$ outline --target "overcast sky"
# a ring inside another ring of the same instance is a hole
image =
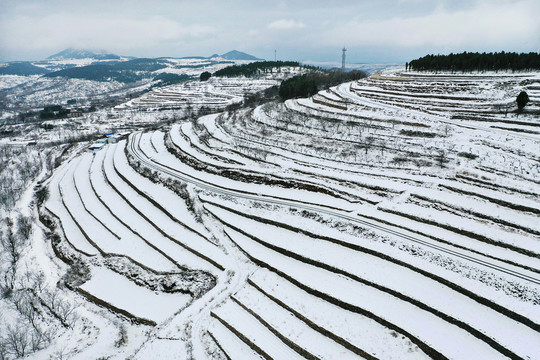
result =
[[[468,51],[540,51],[540,0],[469,0],[391,0],[368,1],[359,0],[237,1],[228,0],[166,1],[137,0],[131,1],[101,0],[0,0],[0,61],[42,59],[67,47],[105,49],[116,54],[143,57],[177,57],[197,55],[206,56],[235,49],[268,59],[274,59],[274,48],[280,60],[341,61],[341,47],[347,46],[347,61],[353,63],[401,63],[429,53],[444,53]]]

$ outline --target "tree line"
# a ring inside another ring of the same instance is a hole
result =
[[[304,97],[308,97],[314,95],[319,91],[344,82],[352,81],[367,77],[367,75],[364,71],[354,70],[342,73],[341,70],[332,70],[330,71],[316,71],[305,74],[295,76],[282,82],[279,89],[279,96],[283,101],[291,98]]]
[[[464,72],[473,71],[488,71],[511,70],[515,71],[532,70],[540,70],[540,53],[525,53],[505,52],[501,52],[489,53],[465,52],[458,54],[451,53],[448,55],[429,55],[413,60],[406,64],[406,70],[427,71],[460,71]]]
[[[0,75],[18,75],[23,76],[38,75],[42,75],[51,71],[37,66],[35,66],[29,62],[12,62],[0,67]]]
[[[164,72],[159,74],[153,78],[153,81],[161,81],[153,87],[157,86],[161,87],[175,84],[186,81],[190,80],[194,77],[184,74],[176,74],[168,73]]]

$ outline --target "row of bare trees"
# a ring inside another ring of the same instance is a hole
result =
[[[63,327],[71,327],[76,319],[75,306],[73,302],[63,298],[57,288],[50,289],[46,286],[45,277],[42,272],[29,268],[28,263],[23,260],[23,253],[29,245],[32,234],[32,218],[21,215],[17,215],[14,222],[11,218],[1,219],[0,243],[0,299],[2,303],[0,307],[0,360],[18,358],[47,347],[54,338],[59,325]],[[1,308],[8,310],[9,316],[3,316]]]

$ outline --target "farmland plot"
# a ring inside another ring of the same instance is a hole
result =
[[[515,75],[505,74],[473,75],[390,73],[336,86],[312,97],[209,115],[152,132],[131,134],[127,141],[111,144],[95,154],[87,153],[64,164],[49,181],[50,197],[42,210],[54,218],[63,237],[56,250],[67,258],[80,257],[92,270],[90,279],[70,286],[81,295],[119,318],[149,330],[131,340],[140,345],[129,351],[131,358],[292,359],[330,359],[515,358],[539,359],[540,333],[540,144],[538,103],[533,95],[531,106],[518,116],[512,108],[516,93],[540,82],[538,74]],[[182,102],[173,94],[155,93],[140,101],[151,107],[152,103]]]

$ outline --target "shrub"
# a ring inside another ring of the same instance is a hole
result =
[[[38,205],[40,205],[47,200],[49,196],[49,192],[48,187],[40,187],[35,193],[35,198],[37,202]]]
[[[115,345],[116,348],[123,346],[127,344],[128,338],[127,330],[124,324],[121,324],[119,328],[119,338],[116,340]]]
[[[479,156],[478,155],[466,152],[459,152],[457,155],[461,157],[463,157],[469,159],[475,159]]]
[[[89,266],[80,260],[76,260],[69,268],[65,275],[63,277],[64,282],[68,288],[75,288],[81,285],[87,281],[91,278],[91,274]]]
[[[414,130],[406,130],[404,129],[400,131],[401,136],[402,135],[414,137],[420,137],[433,138],[438,135],[437,134],[429,132],[426,132]]]

